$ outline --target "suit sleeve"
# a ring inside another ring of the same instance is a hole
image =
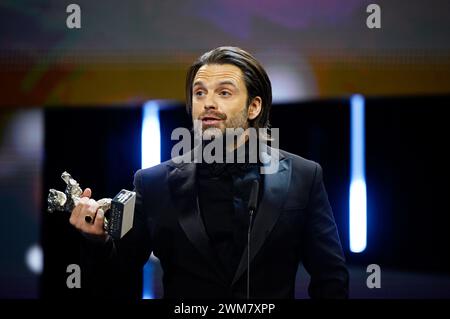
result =
[[[348,271],[345,264],[345,260],[336,225],[333,214],[324,185],[322,169],[317,163],[308,206],[308,213],[304,235],[303,260],[303,264],[310,275],[311,279],[308,291],[311,298],[335,298],[337,299],[348,298]]]
[[[136,198],[133,225],[132,229],[120,240],[113,240],[110,236],[106,243],[100,243],[84,238],[82,242],[82,261],[86,271],[85,282],[89,295],[106,298],[140,299],[142,288],[142,270],[152,251],[150,229],[151,223],[144,209],[144,191],[142,181],[141,170],[135,174],[134,183],[134,190],[136,193]]]

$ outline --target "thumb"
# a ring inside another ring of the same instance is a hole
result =
[[[86,197],[90,198],[92,194],[92,192],[90,188],[86,188],[83,192],[81,197]]]

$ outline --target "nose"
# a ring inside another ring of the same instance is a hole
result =
[[[204,109],[207,110],[213,109],[217,109],[217,105],[213,97],[213,96],[208,94],[205,99]]]
[[[207,110],[213,109],[217,109],[217,107],[215,105],[211,104],[205,104],[204,109]]]

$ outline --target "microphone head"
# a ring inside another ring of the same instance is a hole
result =
[[[251,190],[248,205],[248,209],[254,211],[256,210],[257,205],[258,201],[259,187],[259,181],[255,179],[253,181]]]

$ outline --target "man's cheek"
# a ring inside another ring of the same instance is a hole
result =
[[[194,120],[198,119],[199,116],[199,112],[194,109],[193,108],[192,115],[192,119]]]

